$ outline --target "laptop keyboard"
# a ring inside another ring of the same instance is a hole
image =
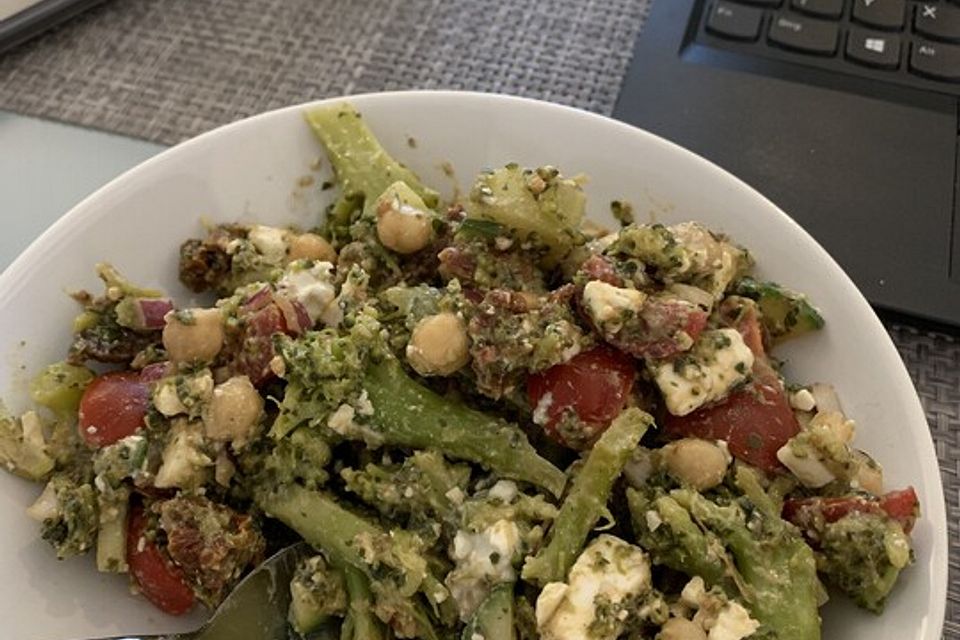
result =
[[[697,41],[710,46],[768,58],[786,60],[842,72],[960,96],[960,0],[711,0],[706,3],[697,32]]]

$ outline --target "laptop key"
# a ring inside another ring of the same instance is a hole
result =
[[[752,41],[758,38],[763,14],[763,10],[727,2],[719,1],[711,9],[706,22],[706,29],[713,34],[727,38]]]
[[[933,2],[922,2],[916,6],[916,13],[914,25],[916,31],[931,38],[952,41],[960,42],[960,7]]]
[[[910,70],[915,73],[946,81],[960,82],[960,46],[924,41],[917,41],[913,43],[910,58]]]
[[[832,18],[839,18],[842,14],[844,6],[844,0],[791,0],[791,8],[813,15]]]
[[[831,55],[835,53],[839,36],[839,28],[837,24],[821,20],[809,19],[791,14],[773,15],[768,33],[768,37],[771,42],[783,47],[819,55]]]
[[[883,29],[902,29],[905,23],[906,5],[905,0],[854,0],[852,16],[855,20],[867,25]]]
[[[846,54],[849,59],[865,65],[883,68],[896,69],[899,65],[901,42],[900,36],[895,34],[874,32],[854,27],[850,29],[846,47]]]

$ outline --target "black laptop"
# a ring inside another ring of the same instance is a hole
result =
[[[657,0],[639,37],[614,116],[672,140],[704,156],[751,184],[799,222],[833,255],[876,307],[960,325],[960,50],[960,0]]]

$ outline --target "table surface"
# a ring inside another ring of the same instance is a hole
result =
[[[4,269],[42,232],[75,204],[114,177],[164,149],[161,145],[111,134],[0,111],[0,210],[3,214],[4,233],[0,235],[0,270]],[[57,188],[49,188],[54,182]]]

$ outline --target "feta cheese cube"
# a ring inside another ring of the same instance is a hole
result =
[[[598,280],[594,280],[587,283],[583,292],[583,302],[588,314],[599,329],[606,333],[615,334],[622,328],[624,317],[635,315],[639,312],[647,298],[646,294],[637,290],[617,287]]]
[[[655,361],[648,362],[648,367],[664,397],[668,411],[674,415],[681,416],[686,415],[704,405],[722,398],[734,387],[748,379],[754,360],[753,352],[746,346],[740,333],[734,329],[705,330],[689,352],[671,360]]]
[[[543,640],[613,640],[619,636],[637,598],[649,591],[651,584],[650,564],[645,551],[611,535],[603,534],[593,541],[581,554],[570,571],[567,584],[553,582],[546,585],[537,601],[536,614],[539,634]]]

